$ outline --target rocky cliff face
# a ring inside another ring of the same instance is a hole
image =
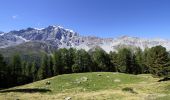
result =
[[[72,30],[66,29],[62,27],[58,26],[48,26],[48,27],[41,29],[33,28],[29,28],[17,31],[11,31],[7,33],[0,32],[0,48],[4,48],[18,45],[29,42],[33,43],[36,42],[40,42],[48,44],[51,46],[53,46],[56,48],[69,48],[71,47],[79,49],[83,49],[88,50],[95,47],[100,47],[106,51],[107,52],[117,50],[117,49],[125,46],[132,47],[139,47],[143,49],[147,47],[149,48],[157,45],[161,45],[167,48],[167,50],[170,50],[170,42],[169,40],[159,39],[144,39],[136,37],[122,36],[123,37],[113,38],[103,38],[88,36],[82,36]]]

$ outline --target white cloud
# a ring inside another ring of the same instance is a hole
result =
[[[13,14],[12,19],[17,19],[18,15],[14,15]]]

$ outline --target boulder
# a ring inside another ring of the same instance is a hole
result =
[[[50,85],[51,83],[52,82],[48,81],[47,80],[46,85]]]
[[[71,97],[66,97],[65,100],[71,100]]]

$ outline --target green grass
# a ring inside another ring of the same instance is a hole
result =
[[[166,96],[156,98],[156,100],[169,100],[170,99],[170,95],[166,95]]]
[[[55,99],[59,99],[63,100],[66,97],[70,96],[74,100],[90,100],[92,99],[97,100],[101,100],[105,99],[110,100],[116,99],[125,100],[137,100],[144,99],[148,100],[152,99],[167,100],[166,98],[169,98],[170,94],[170,82],[156,82],[160,79],[158,78],[154,78],[150,75],[142,74],[144,75],[133,75],[120,73],[104,72],[96,72],[92,73],[85,73],[67,74],[61,75],[47,79],[29,84],[8,89],[3,93],[1,90],[0,95],[0,99],[7,99],[11,100],[19,98],[20,99],[27,100],[28,98],[35,99],[48,100]],[[135,93],[123,91],[123,90],[128,87],[132,88]],[[51,85],[46,85],[46,81],[50,81]]]
[[[135,83],[146,80],[142,77],[138,77],[135,75],[131,75],[119,73],[103,72],[99,72],[97,73],[88,73],[70,74],[60,75],[56,77],[51,78],[43,81],[36,82],[32,84],[27,85],[24,87],[28,87],[32,86],[40,88],[43,88],[47,86],[49,87],[46,87],[53,90],[53,94],[55,92],[64,92],[68,90],[77,89],[82,89],[88,91],[93,91],[109,89],[113,89],[117,87],[122,84]],[[48,81],[52,82],[51,83],[51,85],[49,86],[45,84]],[[84,77],[88,79],[85,81],[82,80]],[[98,76],[99,73],[102,76]],[[118,82],[114,80],[119,80]]]

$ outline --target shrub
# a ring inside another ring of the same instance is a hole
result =
[[[121,90],[127,92],[133,93],[136,94],[138,93],[134,91],[133,88],[129,87],[126,87]]]

